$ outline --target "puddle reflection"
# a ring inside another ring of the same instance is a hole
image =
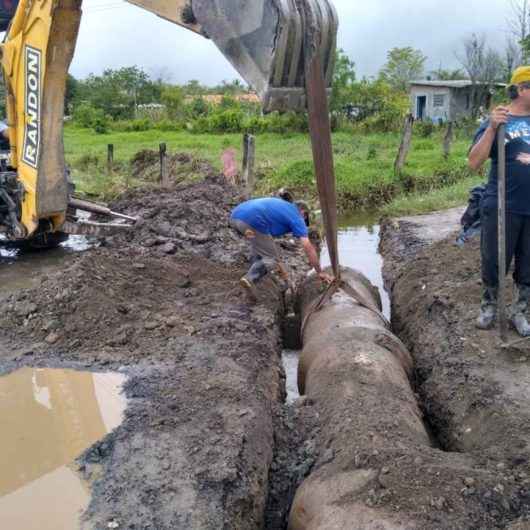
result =
[[[89,495],[87,488],[69,466],[82,452],[121,423],[126,404],[124,396],[120,392],[126,376],[112,373],[98,374],[79,371],[24,368],[0,379],[0,508],[0,528],[12,530],[50,530],[77,528],[79,516],[88,503]]]

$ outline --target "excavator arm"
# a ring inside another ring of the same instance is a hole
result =
[[[40,233],[58,232],[64,227],[70,199],[70,193],[64,157],[63,136],[64,99],[67,73],[74,53],[81,16],[81,0],[20,0],[18,5],[6,0],[0,0],[0,28],[14,13],[1,49],[1,63],[6,86],[7,122],[9,126],[10,159],[7,167],[0,168],[0,229],[11,239],[26,239]],[[239,73],[258,92],[265,112],[294,110],[301,111],[306,109],[305,66],[314,54],[319,54],[326,82],[330,86],[333,72],[336,42],[337,18],[334,8],[328,0],[128,0],[133,4],[212,40]]]

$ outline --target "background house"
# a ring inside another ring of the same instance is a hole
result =
[[[416,120],[430,120],[434,122],[447,122],[473,116],[473,90],[477,88],[477,84],[474,88],[471,81],[467,80],[439,81],[421,80],[412,82],[410,86],[411,112]],[[477,108],[481,106],[487,109],[490,105],[492,96],[491,90],[488,89],[489,84],[478,84],[479,101],[475,104]],[[496,84],[495,87],[503,87],[503,84]]]

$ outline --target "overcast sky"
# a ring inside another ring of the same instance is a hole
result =
[[[387,51],[393,47],[412,46],[421,50],[428,58],[427,69],[433,69],[442,64],[445,68],[458,66],[455,55],[464,37],[474,32],[487,35],[493,45],[503,47],[507,37],[506,19],[509,15],[509,0],[377,0],[334,0],[340,19],[339,44],[355,62],[358,77],[375,75],[385,61]],[[85,0],[83,5],[84,13],[75,57],[70,72],[77,77],[84,77],[92,72],[98,74],[104,69],[135,65],[142,67],[153,76],[180,83],[196,78],[208,86],[237,77],[233,69],[211,42],[186,30],[120,0]]]

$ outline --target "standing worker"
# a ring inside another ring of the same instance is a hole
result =
[[[508,94],[511,101],[509,105],[495,108],[488,119],[479,127],[469,154],[469,165],[474,170],[478,170],[490,157],[492,162],[489,181],[481,203],[481,219],[482,231],[481,244],[482,278],[484,289],[477,326],[481,329],[490,329],[494,326],[497,314],[498,278],[498,237],[497,194],[498,190],[497,143],[496,139],[497,129],[501,124],[506,124],[506,254],[508,271],[512,260],[515,256],[515,269],[514,278],[516,290],[511,312],[511,321],[519,334],[524,337],[530,336],[530,326],[527,319],[526,312],[530,295],[530,65],[515,69],[508,90]]]
[[[310,264],[315,269],[321,280],[331,284],[333,278],[322,271],[317,251],[309,239],[307,221],[309,212],[307,206],[301,201],[291,203],[281,198],[267,198],[253,199],[242,203],[233,210],[230,220],[230,225],[249,241],[251,248],[251,266],[246,275],[241,278],[240,282],[253,298],[257,298],[256,284],[270,272],[277,270],[284,281],[288,281],[288,274],[279,259],[279,255],[273,237],[280,237],[290,233],[301,242]]]

